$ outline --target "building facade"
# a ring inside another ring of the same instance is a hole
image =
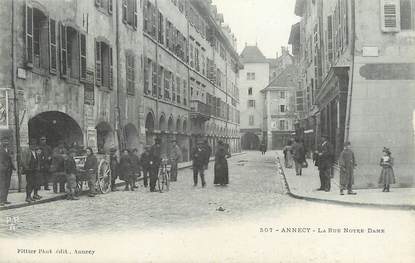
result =
[[[290,105],[292,101],[292,88],[299,86],[291,83],[296,81],[296,76],[293,71],[293,57],[289,52],[288,47],[281,47],[281,55],[274,58],[266,58],[257,46],[248,46],[247,44],[241,53],[240,57],[244,67],[240,74],[241,98],[241,130],[242,148],[250,150],[259,149],[259,145],[263,142],[271,149],[280,148],[288,139],[293,130],[292,125],[294,118],[294,112],[295,108]],[[283,93],[286,93],[282,101],[276,101],[277,97]],[[288,114],[287,108],[292,112]],[[285,108],[281,112],[281,107]],[[283,124],[283,128],[278,125]]]
[[[295,132],[294,124],[297,118],[296,95],[298,88],[298,70],[296,65],[287,65],[271,82],[268,86],[261,91],[264,97],[264,123],[263,132],[266,137],[267,148],[272,150],[281,149],[292,139]]]
[[[327,134],[335,148],[335,155],[337,159],[345,141],[351,141],[359,165],[356,170],[356,183],[363,187],[372,187],[377,185],[377,177],[379,173],[379,159],[383,147],[389,147],[395,159],[395,173],[399,175],[399,185],[404,186],[413,185],[414,181],[413,170],[415,166],[414,115],[415,105],[414,80],[414,57],[410,55],[414,53],[414,25],[415,3],[410,0],[355,1],[351,0],[335,1],[297,1],[295,11],[302,19],[299,25],[293,25],[290,40],[299,57],[297,61],[300,65],[302,73],[302,84],[305,100],[303,120],[297,124],[297,132],[306,137],[311,135],[315,138],[313,145],[317,144],[321,134]]]
[[[2,41],[0,45],[1,68],[0,73],[2,117],[0,125],[1,137],[8,137],[11,142],[15,160],[19,159],[21,151],[28,147],[29,141],[37,141],[42,136],[46,136],[49,146],[56,147],[59,142],[64,142],[67,146],[76,145],[91,147],[99,153],[106,153],[111,147],[143,150],[143,146],[152,143],[155,137],[161,137],[163,154],[168,155],[171,140],[176,138],[183,151],[184,160],[188,160],[191,148],[197,138],[208,138],[213,146],[220,138],[228,143],[232,152],[239,151],[238,73],[240,65],[234,46],[235,39],[228,28],[222,28],[223,16],[207,1],[175,1],[97,0],[93,1],[9,0],[0,2]],[[19,180],[20,171],[12,178],[12,188],[22,187],[24,180]],[[215,43],[222,48],[215,49]],[[219,82],[217,75],[222,77]]]

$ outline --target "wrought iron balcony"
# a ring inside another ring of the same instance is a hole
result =
[[[206,121],[210,119],[210,106],[206,104],[199,101],[193,100],[191,100],[190,103],[190,107],[191,111],[190,114],[191,118],[198,119],[202,119],[200,120]]]

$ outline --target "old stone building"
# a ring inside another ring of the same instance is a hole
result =
[[[171,138],[177,139],[182,149],[185,160],[189,159],[190,150],[196,138],[208,138],[213,146],[219,138],[227,142],[233,152],[239,151],[238,72],[241,66],[235,51],[235,39],[230,30],[222,25],[223,17],[209,1],[103,0],[88,1],[72,0],[65,1],[47,0],[9,0],[0,2],[1,23],[0,64],[1,103],[2,109],[1,136],[11,138],[16,159],[31,140],[37,142],[41,136],[46,136],[50,146],[55,147],[62,141],[69,147],[73,145],[89,146],[100,153],[108,152],[109,148],[137,148],[141,151],[144,144],[151,144],[156,136],[162,138],[163,154],[168,155]],[[18,175],[14,175],[12,182],[16,185]]]
[[[303,119],[297,125],[297,134],[308,139],[309,147],[313,147],[319,140],[320,134],[327,134],[335,148],[335,158],[340,153],[346,140],[351,141],[359,165],[356,171],[357,185],[371,187],[376,185],[379,171],[379,159],[383,147],[389,147],[395,159],[395,173],[399,175],[399,181],[402,186],[413,185],[414,180],[413,171],[415,167],[414,128],[415,93],[414,86],[414,57],[409,54],[414,54],[414,20],[415,6],[412,0],[355,1],[351,0],[334,1],[309,1],[297,0],[294,13],[302,18],[300,22],[292,27],[290,42],[295,50],[302,74],[301,83],[305,98]]]

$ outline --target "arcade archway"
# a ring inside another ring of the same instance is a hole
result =
[[[39,114],[30,119],[28,123],[28,130],[30,139],[35,139],[38,143],[40,136],[46,136],[47,140],[47,144],[52,147],[56,147],[61,140],[67,147],[69,147],[76,142],[79,145],[84,145],[84,141],[82,129],[74,119],[68,115],[64,113],[56,111],[47,111]]]
[[[259,136],[253,133],[249,132],[245,134],[244,134],[241,139],[242,149],[245,150],[258,150],[259,148],[260,141]]]
[[[146,133],[146,145],[150,145],[153,144],[153,140],[154,126],[154,117],[152,113],[150,112],[149,112],[146,117],[145,125]]]

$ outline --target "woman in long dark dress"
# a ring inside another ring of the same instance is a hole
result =
[[[214,184],[223,186],[229,183],[228,168],[227,158],[231,157],[229,152],[227,148],[223,141],[218,141],[218,146],[215,154],[214,175]]]

